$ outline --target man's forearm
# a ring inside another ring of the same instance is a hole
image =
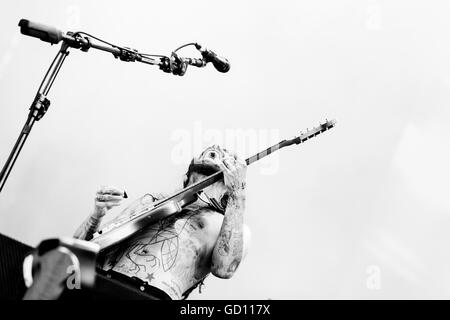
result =
[[[245,194],[244,190],[240,190],[231,194],[230,194],[223,222],[216,245],[213,251],[212,262],[212,270],[215,275],[221,278],[230,278],[234,273],[242,260],[243,252],[243,217],[245,209]]]
[[[95,232],[97,232],[98,229],[100,225],[102,218],[102,217],[94,213],[90,215],[76,231],[73,237],[82,240],[90,240]]]

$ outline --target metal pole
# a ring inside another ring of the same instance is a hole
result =
[[[35,122],[40,120],[45,114],[51,102],[46,97],[64,61],[68,54],[68,46],[64,41],[61,48],[49,68],[39,88],[35,98],[29,110],[26,122],[21,131],[11,152],[0,173],[0,192],[2,191],[6,182],[17,159],[28,137]]]

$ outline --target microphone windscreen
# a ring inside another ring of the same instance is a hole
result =
[[[25,19],[21,19],[18,25],[19,25],[21,29],[21,33],[25,35],[38,38],[43,41],[48,42],[52,44],[58,44],[62,39],[62,32],[56,28],[45,25],[38,23],[33,22]]]
[[[224,73],[228,72],[230,69],[230,64],[227,59],[220,57],[216,55],[212,60],[212,62],[217,71]]]

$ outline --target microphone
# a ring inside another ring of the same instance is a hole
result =
[[[224,73],[228,72],[230,69],[230,64],[228,60],[224,58],[219,56],[212,51],[196,43],[195,46],[200,52],[206,62],[211,62],[217,71]]]
[[[25,19],[21,19],[18,25],[19,25],[21,29],[21,33],[25,35],[38,38],[43,41],[48,42],[52,44],[56,44],[60,42],[63,38],[63,33],[59,30],[54,27],[52,27],[38,23],[33,22]]]

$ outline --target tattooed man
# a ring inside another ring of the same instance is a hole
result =
[[[192,184],[219,170],[224,171],[224,180],[204,189],[198,200],[179,214],[165,219],[145,228],[140,232],[122,243],[116,248],[105,253],[100,266],[110,277],[138,284],[138,288],[156,299],[183,299],[211,273],[219,278],[228,279],[233,275],[246,254],[250,238],[249,228],[244,225],[246,164],[234,154],[218,146],[213,146],[206,149],[199,157],[192,160],[185,178],[185,186]],[[110,208],[120,205],[124,191],[113,187],[103,187],[97,192],[94,211],[76,232],[75,237],[81,239],[90,239],[99,228],[100,222]],[[140,199],[120,215],[117,219],[135,214],[148,200],[148,196]],[[151,201],[156,201],[154,197],[150,195]]]

